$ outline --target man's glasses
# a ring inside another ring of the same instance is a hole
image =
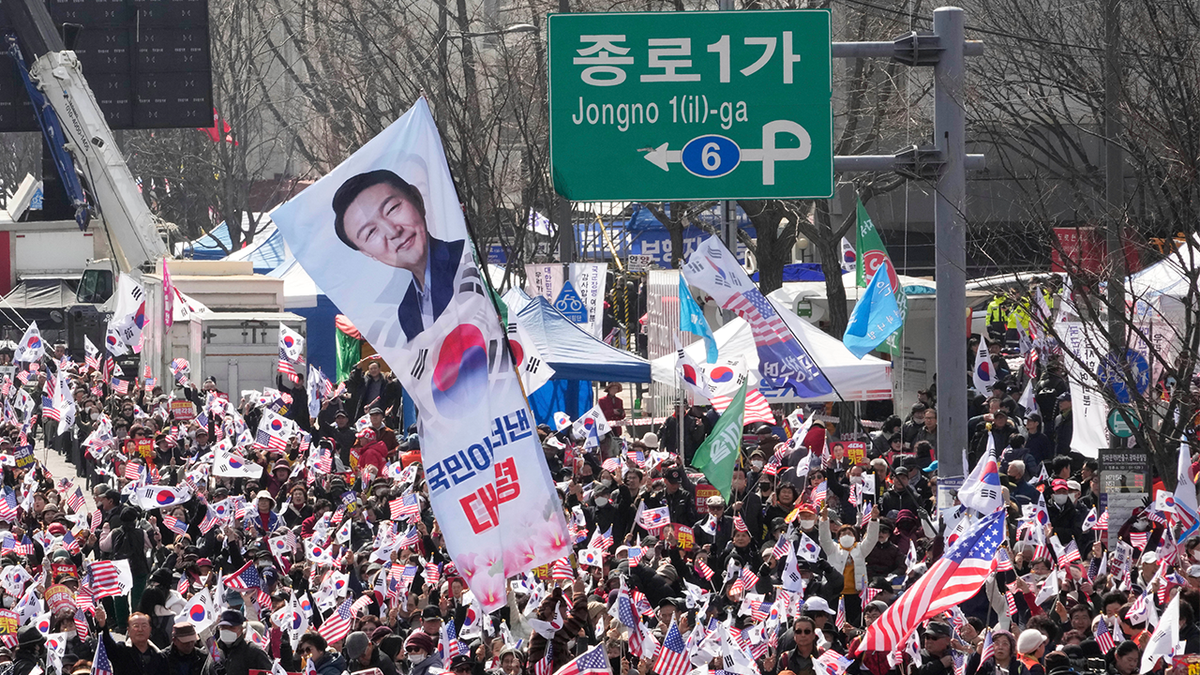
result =
[[[801,629],[803,630],[799,630],[793,631],[797,634],[803,635],[806,634],[813,634],[815,630],[809,629]]]

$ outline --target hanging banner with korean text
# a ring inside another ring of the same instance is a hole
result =
[[[327,175],[271,214],[299,262],[389,364],[405,364],[394,372],[418,408],[422,456],[432,507],[452,558],[486,613],[505,605],[506,578],[565,556],[571,549],[567,527],[511,357],[506,350],[503,329],[479,271],[439,136],[425,99],[420,99],[412,109]]]
[[[607,281],[607,265],[603,263],[574,263],[567,265],[552,263],[526,265],[526,293],[532,297],[539,296],[545,297],[555,308],[594,337],[602,339],[603,307]]]

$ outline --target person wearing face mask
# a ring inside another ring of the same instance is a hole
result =
[[[423,631],[418,630],[413,632],[405,642],[405,649],[407,657],[408,667],[407,675],[427,675],[431,669],[443,669],[443,662],[437,654],[434,639]]]
[[[710,550],[719,552],[724,550],[732,537],[733,527],[733,518],[726,513],[726,504],[724,498],[718,494],[708,498],[706,502],[708,514],[698,520],[693,528],[696,545],[702,547],[708,545]]]
[[[617,506],[611,502],[612,488],[602,482],[597,482],[594,487],[592,493],[592,506],[585,508],[585,514],[590,525],[589,532],[604,533],[613,528],[613,546],[623,539],[623,533],[619,539],[614,526],[618,513]]]
[[[1067,480],[1055,478],[1051,482],[1053,493],[1047,505],[1047,510],[1054,533],[1064,545],[1073,538],[1076,542],[1079,550],[1083,551],[1090,547],[1092,538],[1091,533],[1083,533],[1083,523],[1087,515],[1087,510],[1072,497],[1069,484]]]
[[[271,658],[257,645],[245,639],[245,619],[241,611],[236,609],[227,609],[221,613],[218,625],[218,641],[219,659],[210,653],[202,670],[202,675],[248,675],[250,670],[271,670],[273,663]]]
[[[827,556],[829,563],[834,569],[843,571],[844,585],[842,594],[845,598],[846,618],[852,625],[858,625],[861,617],[861,592],[867,588],[868,576],[866,558],[873,550],[878,540],[880,528],[879,509],[874,509],[863,541],[859,543],[857,528],[852,525],[843,525],[838,529],[836,541],[832,536],[827,512],[823,513],[820,522],[820,543]]]
[[[818,522],[816,512],[812,506],[807,504],[803,504],[798,507],[798,514],[796,523],[801,532],[813,539],[819,538],[819,534],[816,530]]]

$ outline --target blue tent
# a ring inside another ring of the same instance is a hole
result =
[[[650,362],[632,353],[615,348],[597,339],[559,312],[543,297],[539,296],[532,299],[517,315],[521,326],[527,330],[541,352],[543,358],[555,371],[554,379],[629,382],[651,382]]]
[[[542,297],[532,299],[518,288],[512,288],[503,296],[511,317],[516,316],[535,343],[545,360],[555,371],[555,377],[529,396],[530,407],[537,422],[553,425],[553,414],[560,411],[576,419],[593,406],[592,381],[648,382],[650,364],[638,356],[612,347],[598,340],[565,317]]]

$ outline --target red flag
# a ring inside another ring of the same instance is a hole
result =
[[[221,118],[215,106],[213,109],[213,118],[214,122],[212,127],[198,129],[207,134],[212,142],[218,143],[223,140],[226,142],[232,142],[235,146],[239,144],[232,136],[232,130],[228,122]]]

